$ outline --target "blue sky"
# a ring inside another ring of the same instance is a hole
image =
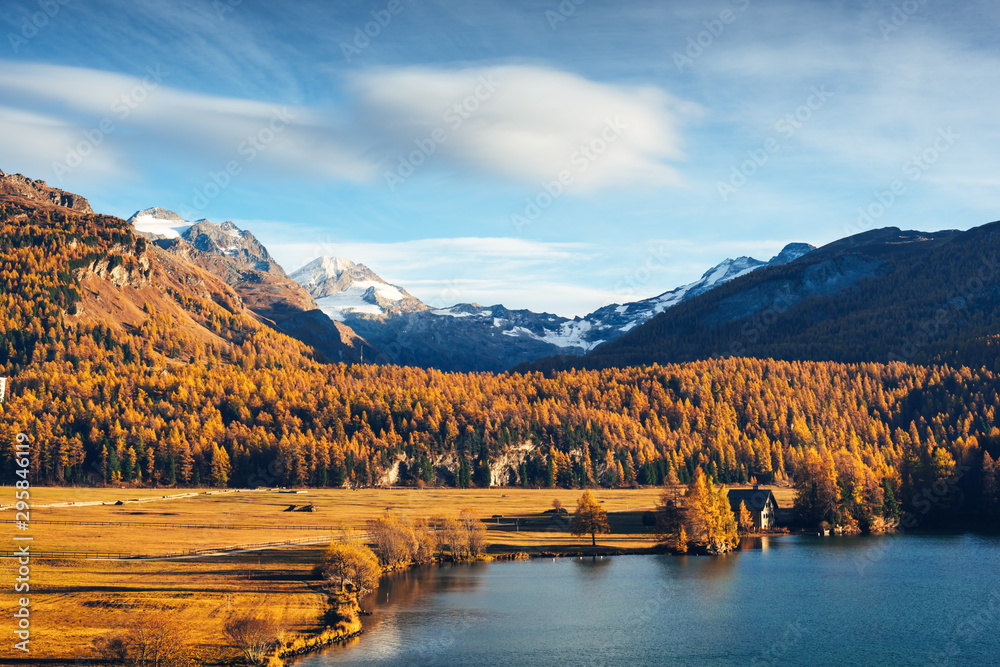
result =
[[[747,254],[766,260],[789,241],[822,244],[870,228],[964,229],[1000,218],[1000,44],[995,36],[1000,9],[994,1],[849,2],[734,0],[704,3],[588,0],[259,2],[255,0],[108,1],[6,0],[0,10],[5,37],[0,44],[0,166],[85,195],[97,211],[124,216],[155,205],[219,222],[230,219],[259,236],[289,272],[321,254],[358,260],[432,305],[474,301],[578,316],[608,303],[646,298],[692,280],[724,258]]]

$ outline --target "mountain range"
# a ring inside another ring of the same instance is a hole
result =
[[[288,275],[252,233],[230,222],[188,221],[163,207],[137,211],[127,222],[157,253],[160,268],[173,287],[222,300],[214,281],[226,285],[255,320],[305,343],[321,360],[384,363],[457,371],[550,370],[668,363],[727,356],[819,360],[973,364],[994,367],[1000,320],[1000,293],[997,289],[1000,222],[963,231],[920,232],[886,228],[851,236],[819,248],[794,242],[766,262],[748,257],[729,258],[705,272],[699,280],[647,299],[604,307],[577,318],[470,303],[439,306],[427,305],[398,285],[392,285],[363,264],[344,258],[319,257]],[[86,199],[23,176],[0,174],[0,196],[43,209],[92,213]],[[155,281],[148,258],[134,251],[129,267],[93,261],[90,272],[110,278],[117,286],[137,288]],[[123,305],[124,297],[97,294],[85,307],[122,318],[142,304]]]
[[[667,308],[759,268],[787,263],[813,249],[808,244],[790,244],[767,263],[748,257],[728,259],[708,271],[697,281],[649,299],[623,304],[611,304],[583,317],[567,318],[548,313],[509,309],[500,304],[485,306],[474,303],[463,303],[437,308],[424,304],[401,287],[388,283],[364,265],[342,258],[319,257],[290,275],[315,298],[320,307],[330,318],[345,324],[380,352],[378,359],[397,364],[436,368],[451,371],[502,371],[520,363],[559,353],[581,355],[608,341],[613,340]]]
[[[317,257],[288,276],[253,235],[228,221],[218,225],[207,220],[187,221],[172,211],[156,207],[135,212],[129,219],[138,234],[150,239],[159,247],[218,276],[237,291],[249,307],[278,330],[298,338],[332,361],[359,361],[365,358],[372,362],[435,368],[448,371],[504,371],[516,365],[559,354],[581,355],[619,337],[664,310],[759,268],[787,263],[814,249],[803,243],[790,244],[767,263],[747,256],[726,260],[706,272],[699,280],[642,301],[608,305],[584,317],[568,318],[552,314],[467,303],[435,308],[422,302],[400,286],[388,283],[365,265],[342,257]]]
[[[666,311],[622,337],[581,358],[557,357],[526,365],[522,369],[599,368],[735,356],[792,360],[820,360],[850,363],[871,362],[943,363],[997,369],[1000,319],[1000,221],[963,231],[947,230],[932,233],[885,227],[835,241],[784,265],[769,267],[732,281]]]

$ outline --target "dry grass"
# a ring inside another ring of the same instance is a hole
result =
[[[180,499],[162,499],[164,490],[135,490],[41,488],[31,490],[34,505],[64,502],[114,502],[119,499],[158,498],[155,502],[40,508],[32,510],[33,521],[141,522],[160,525],[151,527],[57,525],[33,523],[34,551],[67,550],[154,553],[337,534],[319,527],[344,525],[363,530],[366,521],[389,510],[410,518],[452,514],[471,506],[490,524],[518,519],[518,526],[491,527],[487,532],[491,553],[518,551],[586,551],[590,539],[573,537],[566,530],[566,524],[542,513],[557,499],[572,512],[580,490],[477,489],[311,490],[304,494],[281,494],[271,491],[205,495]],[[268,607],[288,629],[307,633],[322,628],[327,599],[310,572],[323,547],[295,547],[188,560],[144,561],[37,560],[32,563],[32,658],[54,664],[89,656],[91,640],[116,627],[130,612],[164,610],[182,621],[188,629],[188,639],[202,650],[204,664],[220,664],[236,654],[223,646],[222,625],[229,614],[257,607]],[[598,549],[606,551],[649,548],[656,540],[642,523],[642,515],[656,506],[661,489],[596,490],[596,496],[610,515],[612,534],[598,537]],[[168,523],[263,526],[252,531],[175,527]],[[0,569],[5,581],[13,581],[14,560],[0,558]],[[315,512],[283,512],[290,505],[315,504]],[[790,503],[789,491],[780,488],[775,492],[782,507]],[[14,653],[9,642],[0,648],[0,664]],[[0,512],[3,520],[14,519],[11,509]],[[292,530],[289,526],[309,526],[310,530]],[[169,496],[183,490],[167,490]]]

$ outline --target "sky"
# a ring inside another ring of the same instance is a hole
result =
[[[873,228],[965,229],[1000,219],[1000,39],[1000,4],[990,0],[947,1],[726,0],[698,3],[661,0],[391,0],[282,3],[245,0],[3,0],[0,17],[0,167],[88,197],[95,211],[125,217],[153,205],[173,210],[189,219],[232,220],[258,237],[289,273],[320,255],[351,258],[435,307],[470,301],[575,316],[608,304],[647,298],[694,280],[724,258],[748,255],[767,260],[790,241],[819,245]]]

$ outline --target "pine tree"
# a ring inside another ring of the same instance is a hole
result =
[[[211,464],[211,473],[213,482],[216,487],[223,488],[227,486],[231,470],[229,457],[225,449],[216,444],[213,445]]]

